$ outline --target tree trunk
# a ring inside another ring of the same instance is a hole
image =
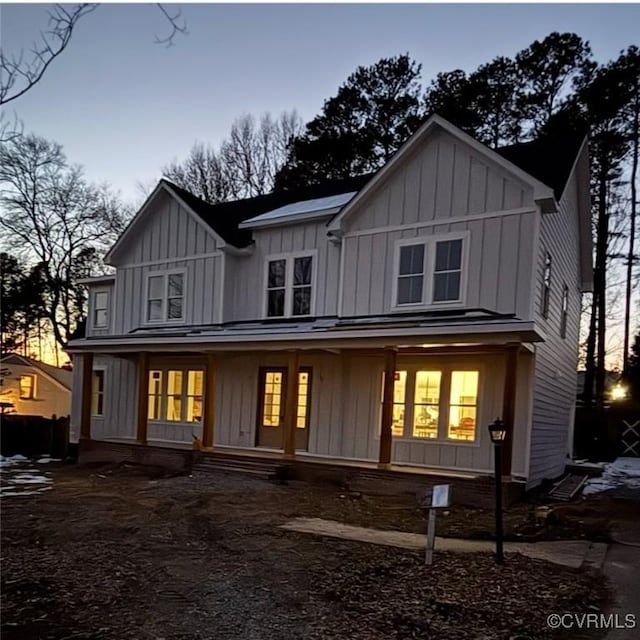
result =
[[[595,290],[595,272],[594,274],[594,291],[592,295],[590,320],[587,340],[585,364],[585,373],[583,389],[583,403],[586,408],[591,408],[593,403],[593,396],[595,376],[595,360],[596,342],[597,320],[597,296]]]
[[[633,149],[633,156],[631,176],[631,212],[626,280],[625,307],[624,335],[623,350],[623,371],[625,375],[628,373],[629,361],[630,319],[631,307],[632,279],[634,260],[635,233],[637,198],[636,180],[637,180],[638,167],[640,116],[640,86],[636,85],[632,139]]]
[[[595,371],[595,399],[597,407],[602,407],[604,402],[605,384],[605,370],[606,310],[606,270],[609,224],[609,217],[607,209],[607,179],[608,173],[605,161],[601,169],[601,173],[598,188],[599,193],[597,234],[596,259],[594,274],[594,294],[597,299],[597,355]]]

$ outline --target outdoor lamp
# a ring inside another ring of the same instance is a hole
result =
[[[505,439],[506,435],[506,425],[500,418],[496,418],[496,420],[488,426],[489,431],[492,443],[498,445],[502,443]]]

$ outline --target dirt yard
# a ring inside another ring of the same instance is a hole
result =
[[[490,555],[458,555],[438,553],[433,567],[424,567],[421,554],[288,532],[277,527],[295,516],[315,516],[368,526],[419,530],[424,527],[413,501],[361,496],[300,484],[281,486],[238,475],[210,474],[166,478],[162,469],[127,466],[46,466],[51,489],[38,494],[2,496],[2,640],[185,640],[400,639],[419,638],[491,640],[563,638],[545,626],[546,615],[556,612],[592,612],[602,609],[607,597],[602,577],[516,556],[499,569]]]

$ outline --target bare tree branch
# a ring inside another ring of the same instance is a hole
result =
[[[83,17],[96,9],[100,5],[83,3],[70,6],[55,4],[53,11],[49,12],[49,27],[47,31],[41,34],[41,41],[33,43],[30,60],[24,61],[24,49],[19,54],[8,56],[0,49],[0,105],[5,104],[22,96],[41,80],[44,74],[50,65],[66,48],[70,40],[77,22]]]
[[[160,39],[156,34],[155,41],[156,44],[163,44],[169,47],[173,45],[174,38],[178,34],[186,35],[188,33],[185,21],[182,18],[182,13],[179,8],[176,13],[172,15],[167,11],[162,3],[155,3],[168,22],[171,30],[168,36]]]

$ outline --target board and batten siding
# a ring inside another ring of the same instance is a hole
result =
[[[91,437],[98,440],[121,439],[134,440],[136,436],[137,392],[137,366],[135,360],[105,355],[95,354],[93,364],[94,371],[100,369],[104,371],[103,416],[91,416]],[[81,388],[81,377],[77,388]]]
[[[153,209],[149,211],[130,233],[125,245],[119,249],[114,264],[116,268],[115,289],[111,298],[111,329],[114,334],[125,334],[145,326],[147,278],[153,271],[184,270],[184,320],[177,324],[186,325],[204,325],[218,323],[221,317],[222,253],[218,250],[213,232],[205,225],[196,220],[181,204],[167,193],[163,193],[152,203]]]
[[[534,261],[534,234],[539,214],[533,199],[533,189],[443,131],[434,134],[381,185],[350,213],[343,242],[343,277],[341,316],[381,315],[391,312],[397,241],[409,238],[465,232],[469,235],[466,307],[487,309],[504,313],[514,313],[520,318],[528,318],[531,306],[531,265]]]
[[[534,394],[530,448],[529,484],[534,485],[546,478],[555,478],[563,473],[566,459],[572,448],[568,440],[571,431],[575,407],[581,301],[579,265],[579,244],[576,176],[574,172],[568,182],[556,213],[542,215],[536,266],[534,311],[536,322],[545,335],[545,341],[535,345],[535,361]],[[542,314],[543,282],[545,259],[547,252],[552,256],[551,281],[548,316],[544,318]],[[564,284],[568,286],[568,309],[566,337],[561,337],[561,310]]]
[[[314,315],[318,317],[336,315],[340,249],[328,240],[326,222],[322,220],[311,222],[293,224],[264,229],[256,229],[252,231],[255,242],[252,253],[246,256],[226,256],[225,277],[228,287],[225,293],[225,319],[230,320],[243,321],[263,318],[265,314],[265,285],[266,263],[268,256],[309,252],[314,254],[313,279]]]

